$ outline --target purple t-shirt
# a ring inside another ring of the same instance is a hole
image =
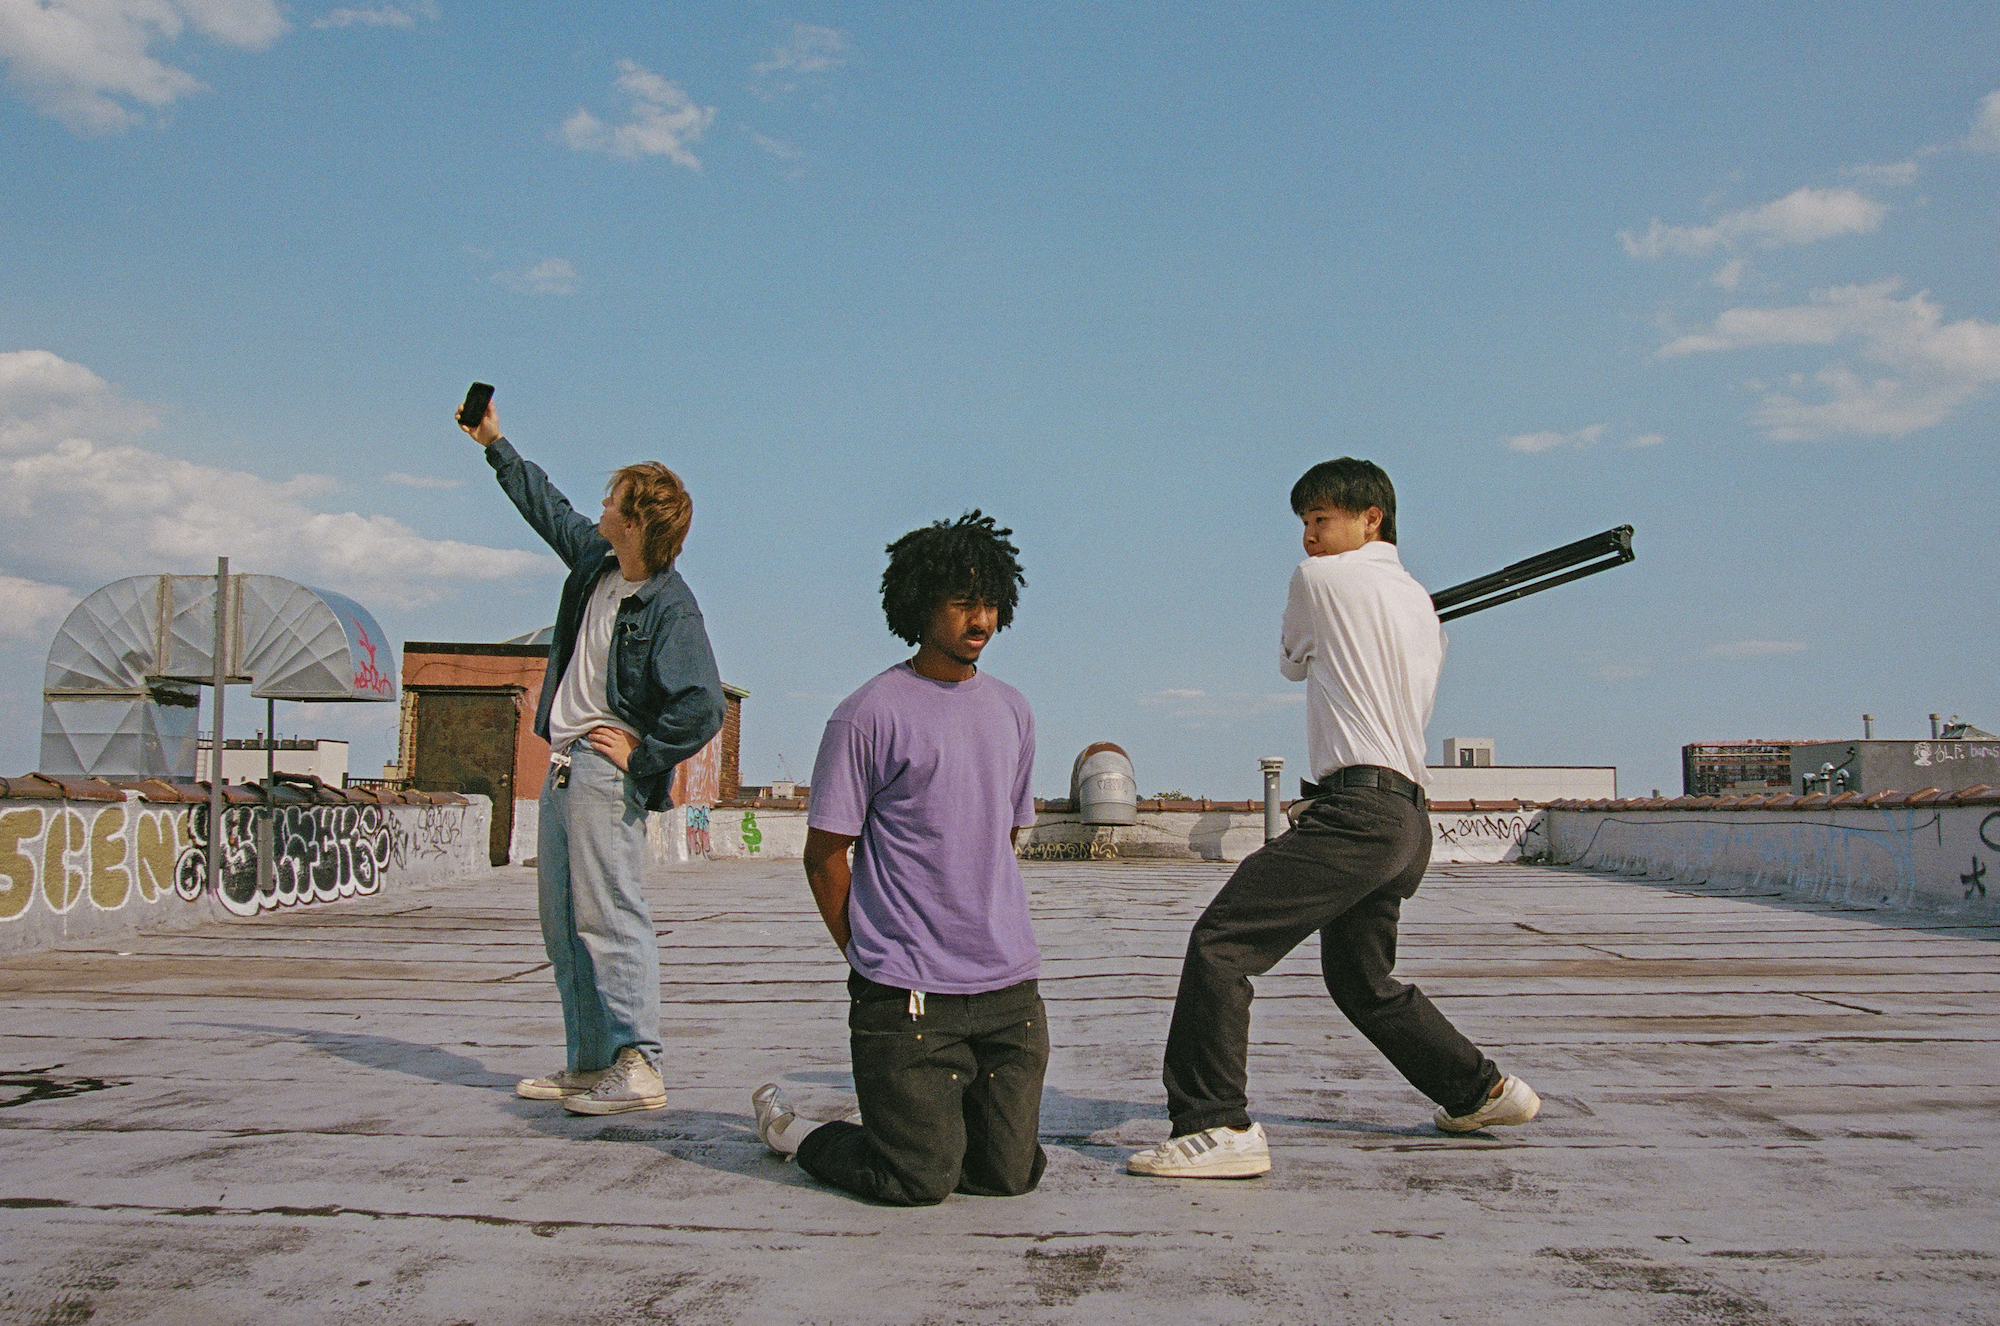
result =
[[[937,994],[981,994],[1037,977],[1040,968],[1022,880],[1009,838],[1010,829],[1034,824],[1031,782],[1035,732],[1030,707],[1019,691],[982,672],[961,683],[934,682],[902,662],[868,681],[837,707],[827,725],[812,774],[809,827],[857,838],[848,908],[850,965],[864,977],[885,985]]]

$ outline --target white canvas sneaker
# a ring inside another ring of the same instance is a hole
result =
[[[1266,1174],[1271,1167],[1266,1135],[1260,1123],[1253,1123],[1248,1130],[1240,1132],[1225,1126],[1179,1137],[1160,1145],[1135,1152],[1127,1160],[1128,1173],[1161,1177],[1194,1178],[1245,1178]]]
[[[520,1098],[541,1100],[556,1100],[587,1093],[595,1087],[607,1070],[571,1071],[566,1068],[539,1078],[525,1078],[516,1083],[515,1092]]]
[[[1503,1078],[1498,1096],[1490,1096],[1472,1113],[1454,1117],[1442,1106],[1437,1107],[1434,1116],[1435,1127],[1450,1133],[1465,1133],[1489,1127],[1524,1124],[1534,1119],[1539,1112],[1540,1098],[1522,1079],[1510,1076]]]
[[[620,1050],[614,1064],[588,1093],[565,1097],[562,1103],[566,1110],[581,1114],[598,1115],[663,1108],[667,1102],[664,1086],[659,1074],[635,1047],[628,1046]]]

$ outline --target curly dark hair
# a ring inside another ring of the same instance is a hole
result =
[[[884,611],[892,635],[917,647],[932,616],[940,605],[958,597],[971,597],[997,605],[997,630],[1010,625],[1025,577],[1017,557],[1018,549],[1009,539],[1012,529],[997,527],[995,520],[975,509],[950,522],[941,520],[910,532],[886,546],[890,559],[881,581]]]

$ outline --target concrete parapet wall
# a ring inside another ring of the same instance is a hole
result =
[[[349,898],[438,882],[485,870],[491,807],[483,796],[452,805],[358,804],[228,805],[223,813],[221,894],[207,893],[208,807],[205,803],[150,802],[131,792],[113,800],[0,799],[0,951],[35,949],[66,941],[228,917],[248,919],[277,909],[332,904]]]
[[[1547,859],[1554,863],[1747,890],[1776,888],[1795,896],[1843,906],[1927,911],[1985,921],[2000,920],[2000,869],[1988,874],[2000,861],[2000,795],[1923,799],[1896,794],[1893,804],[1735,809],[1624,802],[1617,808],[1556,805],[1547,812]]]
[[[1086,855],[1091,847],[1110,846],[1109,856],[1124,859],[1190,859],[1237,862],[1265,844],[1262,806],[1251,803],[1210,803],[1211,809],[1149,809],[1142,801],[1135,825],[1098,827],[1083,824],[1074,812],[1042,809],[1032,830],[1022,833],[1019,852],[1024,858]],[[1538,855],[1545,848],[1539,836],[1541,812],[1532,805],[1487,806],[1473,803],[1432,803],[1433,863],[1500,862]]]
[[[664,863],[684,863],[707,859],[801,859],[805,842],[807,812],[801,807],[766,807],[737,805],[677,807],[648,817],[648,840],[652,859]]]
[[[1264,844],[1262,810],[1248,803],[1167,803],[1176,809],[1153,809],[1142,801],[1136,825],[1101,828],[1082,824],[1075,811],[1043,808],[1034,826],[1019,837],[1020,854],[1028,859],[1099,857],[1125,859],[1239,860]],[[681,863],[703,859],[797,859],[803,855],[807,815],[803,808],[719,806],[710,808],[682,807],[649,818],[649,844],[655,861]],[[1434,863],[1510,861],[1542,854],[1547,848],[1540,835],[1541,812],[1533,806],[1490,807],[1483,804],[1433,803],[1432,811]]]
[[[1019,855],[1027,859],[1093,855],[1089,849],[1096,845],[1103,856],[1121,859],[1195,859],[1215,861],[1238,861],[1264,844],[1262,808],[1254,812],[1218,808],[1206,810],[1139,810],[1135,825],[1097,826],[1083,824],[1077,812],[1041,810],[1033,827],[1023,831],[1018,840]]]

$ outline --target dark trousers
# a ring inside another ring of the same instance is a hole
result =
[[[1037,1186],[1047,1159],[1037,1140],[1042,1087],[1049,1056],[1045,1011],[1035,980],[972,996],[928,995],[922,1016],[911,1017],[908,992],[849,974],[852,1067],[863,1123],[829,1122],[807,1134],[795,1157],[803,1170],[828,1183],[885,1204],[934,1205],[953,1192],[999,1197],[1024,1194]]]
[[[1246,1060],[1253,976],[1262,975],[1317,930],[1326,987],[1339,1008],[1417,1089],[1455,1114],[1469,1112],[1500,1079],[1499,1070],[1414,987],[1392,979],[1401,901],[1415,894],[1429,860],[1432,834],[1428,816],[1405,797],[1363,786],[1343,789],[1310,803],[1293,829],[1245,859],[1203,913],[1189,938],[1162,1073],[1175,1137],[1219,1126],[1248,1127]]]

